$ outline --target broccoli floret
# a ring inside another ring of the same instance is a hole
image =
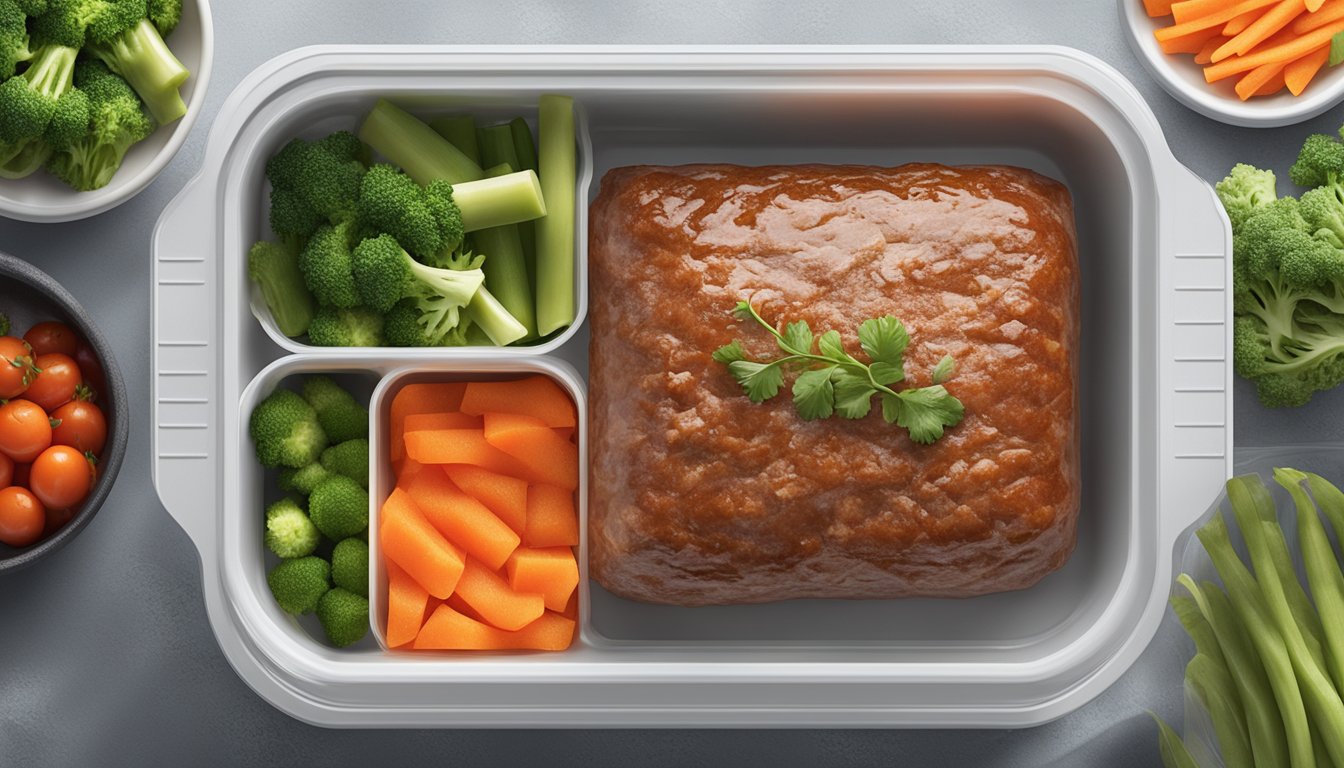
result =
[[[367,491],[356,481],[341,475],[330,475],[316,486],[309,498],[309,516],[320,531],[330,539],[338,541],[359,534],[367,528],[369,496]]]
[[[305,497],[309,496],[318,484],[330,475],[327,471],[318,461],[301,468],[284,467],[279,470],[278,483],[281,490],[288,493],[296,493]]]
[[[462,323],[461,311],[471,300],[484,281],[484,274],[479,270],[452,270],[430,267],[415,261],[390,234],[363,240],[354,250],[353,259],[355,280],[363,304],[377,311],[386,312],[404,298],[414,298],[423,315],[420,321],[426,325],[426,335],[432,339],[441,339]]]
[[[461,243],[463,234],[460,213],[452,199],[451,185],[436,182],[428,189],[420,187],[409,175],[390,165],[378,164],[369,169],[361,182],[357,212],[361,228],[365,231],[392,235],[406,250],[422,259],[433,258],[442,251],[454,251]]]
[[[145,103],[158,124],[166,125],[182,117],[187,112],[179,88],[190,74],[168,47],[159,31],[149,17],[149,8],[146,0],[97,0],[101,8],[93,15],[88,27],[86,52],[103,61],[111,70],[125,79]]]
[[[27,16],[37,16],[44,13],[48,10],[49,6],[48,0],[16,0],[17,5]]]
[[[328,446],[328,440],[317,419],[315,410],[297,393],[284,389],[277,389],[252,411],[249,428],[259,462],[266,467],[285,466],[299,468],[318,461],[322,452]]]
[[[1226,178],[1216,184],[1215,189],[1230,220],[1234,234],[1253,212],[1277,199],[1276,180],[1272,171],[1261,170],[1246,164],[1236,164]]]
[[[462,334],[455,331],[441,340],[430,337],[427,324],[422,322],[423,313],[419,308],[417,299],[404,299],[396,304],[384,317],[384,336],[388,346],[405,347],[457,346],[453,341]],[[459,328],[466,325],[464,321]]]
[[[304,382],[303,395],[317,412],[319,421],[332,443],[341,443],[358,438],[368,438],[368,410],[345,390],[327,376],[311,376]]]
[[[343,222],[336,225],[324,224],[319,227],[305,246],[299,258],[299,267],[307,287],[320,305],[349,309],[360,304],[358,290],[353,272],[351,243],[354,226],[352,222]]]
[[[10,78],[0,85],[0,161],[6,166],[0,169],[0,175],[10,178],[19,178],[29,174],[44,162],[50,151],[43,138],[63,96],[72,89],[75,64],[83,38],[83,26],[77,19],[80,10],[76,2],[61,2],[59,9],[56,5],[34,23],[34,38],[41,43],[34,51],[31,62],[22,74]]]
[[[1344,188],[1337,183],[1309,190],[1300,197],[1299,209],[1314,237],[1328,243],[1336,249],[1344,249]]]
[[[0,312],[0,336],[10,336],[11,324],[10,320],[6,314]]]
[[[8,79],[15,75],[18,64],[29,60],[32,56],[26,20],[28,13],[16,0],[0,0],[0,79]]]
[[[348,538],[337,543],[333,549],[331,562],[333,583],[337,586],[359,595],[368,597],[368,589],[369,545],[360,538]]]
[[[313,553],[318,545],[320,538],[318,531],[302,508],[293,499],[283,499],[270,505],[266,510],[266,530],[264,538],[267,548],[283,559],[304,557]]]
[[[318,310],[309,326],[308,339],[313,346],[340,347],[374,347],[383,345],[383,316],[365,307],[357,307],[350,309],[342,309],[323,307]]]
[[[299,249],[292,243],[276,243],[268,241],[259,241],[249,250],[248,275],[260,288],[264,299],[280,331],[290,337],[298,337],[307,332],[315,310],[313,298],[306,287],[303,275],[299,268]]]
[[[316,609],[317,615],[329,640],[337,647],[344,647],[359,641],[367,634],[369,626],[369,604],[366,598],[339,587],[329,591],[321,597]]]
[[[1331,183],[1332,179],[1344,172],[1344,145],[1331,136],[1319,134],[1313,134],[1306,139],[1297,159],[1289,171],[1290,178],[1297,185],[1309,188],[1321,186]]]
[[[270,220],[273,231],[282,236],[309,237],[321,223],[338,224],[353,217],[362,179],[366,171],[365,164],[367,152],[357,138],[347,132],[339,132],[317,141],[294,139],[284,146],[268,162],[265,175],[272,186]]]
[[[273,595],[283,611],[293,614],[313,613],[317,608],[321,599],[330,589],[330,565],[316,555],[281,561],[268,575],[267,580]]]
[[[330,473],[341,475],[354,480],[367,490],[369,483],[369,444],[366,438],[358,438],[345,441],[331,446],[323,451],[320,461],[321,465]]]
[[[102,188],[111,181],[131,147],[150,136],[155,127],[135,93],[123,79],[112,73],[100,61],[80,61],[75,68],[75,85],[88,96],[90,114],[87,131],[67,147],[56,152],[46,166],[51,172],[75,189],[85,191]]]
[[[148,17],[155,26],[162,37],[167,38],[176,28],[180,22],[183,8],[181,0],[149,0],[147,8],[148,12]]]

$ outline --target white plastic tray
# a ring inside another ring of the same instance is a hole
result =
[[[247,78],[225,104],[212,131],[202,172],[166,210],[155,234],[155,480],[162,500],[200,550],[208,616],[233,667],[259,694],[296,718],[330,726],[1029,726],[1063,715],[1094,697],[1125,670],[1152,637],[1165,607],[1175,536],[1203,510],[1229,472],[1231,429],[1228,351],[1230,231],[1209,186],[1175,162],[1151,113],[1131,86],[1105,64],[1068,48],[309,48],[286,54]],[[1077,550],[1066,567],[1029,591],[966,600],[820,601],[694,609],[649,606],[618,599],[589,584],[581,555],[580,637],[570,651],[556,654],[393,654],[368,643],[353,651],[326,648],[276,607],[265,586],[261,533],[263,478],[244,433],[251,405],[291,372],[364,372],[371,379],[418,370],[470,373],[484,366],[587,365],[586,325],[569,340],[546,348],[494,350],[309,350],[278,346],[250,310],[244,253],[266,231],[261,167],[288,138],[352,126],[378,95],[387,95],[426,114],[478,104],[503,115],[545,92],[567,92],[584,108],[579,175],[595,188],[605,169],[633,163],[720,162],[1002,162],[1032,167],[1068,184],[1076,200],[1083,282],[1082,409],[1084,491]]]

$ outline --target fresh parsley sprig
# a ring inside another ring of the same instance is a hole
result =
[[[866,364],[845,352],[840,334],[832,329],[816,337],[805,320],[788,323],[782,332],[762,318],[749,301],[738,301],[732,313],[741,320],[753,320],[775,337],[783,356],[769,361],[751,361],[737,339],[713,352],[713,359],[724,364],[754,404],[776,397],[783,385],[784,368],[801,369],[792,386],[793,401],[802,419],[825,419],[835,414],[848,419],[859,419],[870,413],[873,395],[880,395],[884,420],[906,429],[914,442],[930,445],[943,435],[946,428],[959,424],[964,414],[964,405],[941,385],[955,374],[955,361],[947,355],[932,370],[932,386],[897,391],[891,387],[905,379],[903,356],[910,338],[902,322],[889,315],[864,321],[857,329],[861,347],[872,362]]]

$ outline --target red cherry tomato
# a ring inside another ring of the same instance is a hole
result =
[[[30,345],[34,354],[39,356],[54,353],[58,353],[73,357],[81,340],[78,334],[64,323],[50,321],[36,324],[24,334],[23,339]]]
[[[101,456],[107,434],[107,426],[103,412],[98,406],[88,401],[76,399],[62,406],[50,414],[52,419],[58,423],[53,429],[53,444],[71,446],[81,451],[90,452],[96,456]]]
[[[73,357],[77,364],[82,375],[82,381],[93,390],[93,396],[85,399],[92,399],[105,393],[106,383],[102,364],[94,350],[87,340],[80,340]]]
[[[0,452],[0,489],[13,485],[15,465],[12,459]]]
[[[45,511],[40,501],[26,489],[14,486],[0,490],[0,541],[14,547],[25,547],[35,542],[41,537],[45,524]]]
[[[35,363],[39,372],[24,393],[23,397],[49,412],[71,401],[74,397],[81,378],[80,370],[74,359],[62,353],[51,353],[37,356]]]
[[[92,462],[76,449],[68,446],[52,446],[43,452],[33,463],[30,476],[29,489],[49,509],[73,509],[86,498],[93,484]]]
[[[12,400],[0,407],[0,451],[16,462],[27,463],[32,461],[52,444],[52,428],[46,412],[30,401],[19,399]]]
[[[34,355],[24,340],[10,336],[0,337],[0,399],[12,399],[22,394],[33,381],[37,373],[34,363]]]

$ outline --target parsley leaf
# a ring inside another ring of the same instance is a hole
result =
[[[782,385],[783,375],[780,366],[776,363],[762,363],[743,360],[728,363],[729,371],[742,386],[753,403],[760,403],[777,395]]]
[[[943,436],[945,427],[955,426],[963,419],[964,407],[960,401],[950,395],[941,384],[927,387],[902,391],[897,396],[901,404],[896,421],[897,425],[907,429],[913,442],[931,444]]]
[[[852,361],[858,362],[844,351],[842,339],[840,333],[834,330],[829,330],[822,334],[818,340],[819,351],[822,356],[840,363]]]
[[[796,355],[805,355],[810,353],[814,343],[814,337],[807,322],[801,320],[787,324],[782,336],[778,341],[779,348],[787,354]]]
[[[881,385],[888,385],[902,381],[904,378],[904,371],[902,366],[898,364],[894,365],[889,363],[881,362],[875,362],[869,367],[871,376],[874,381]]]
[[[735,339],[730,343],[721,347],[712,354],[712,358],[716,361],[725,364],[738,361],[742,361],[746,359],[746,355],[739,341]]]
[[[954,376],[956,371],[956,363],[950,355],[945,355],[934,368],[931,376],[933,384],[937,385],[944,383]]]
[[[837,367],[831,370],[831,380],[834,391],[835,412],[844,418],[851,419],[863,418],[871,411],[871,397],[878,392],[871,385],[867,377]]]
[[[800,415],[806,420],[822,419],[830,417],[834,410],[835,398],[830,368],[804,371],[796,379],[793,386],[793,401]]]
[[[859,326],[858,333],[861,346],[864,351],[873,361],[901,366],[904,352],[909,342],[909,336],[903,324],[891,315],[867,320]]]

